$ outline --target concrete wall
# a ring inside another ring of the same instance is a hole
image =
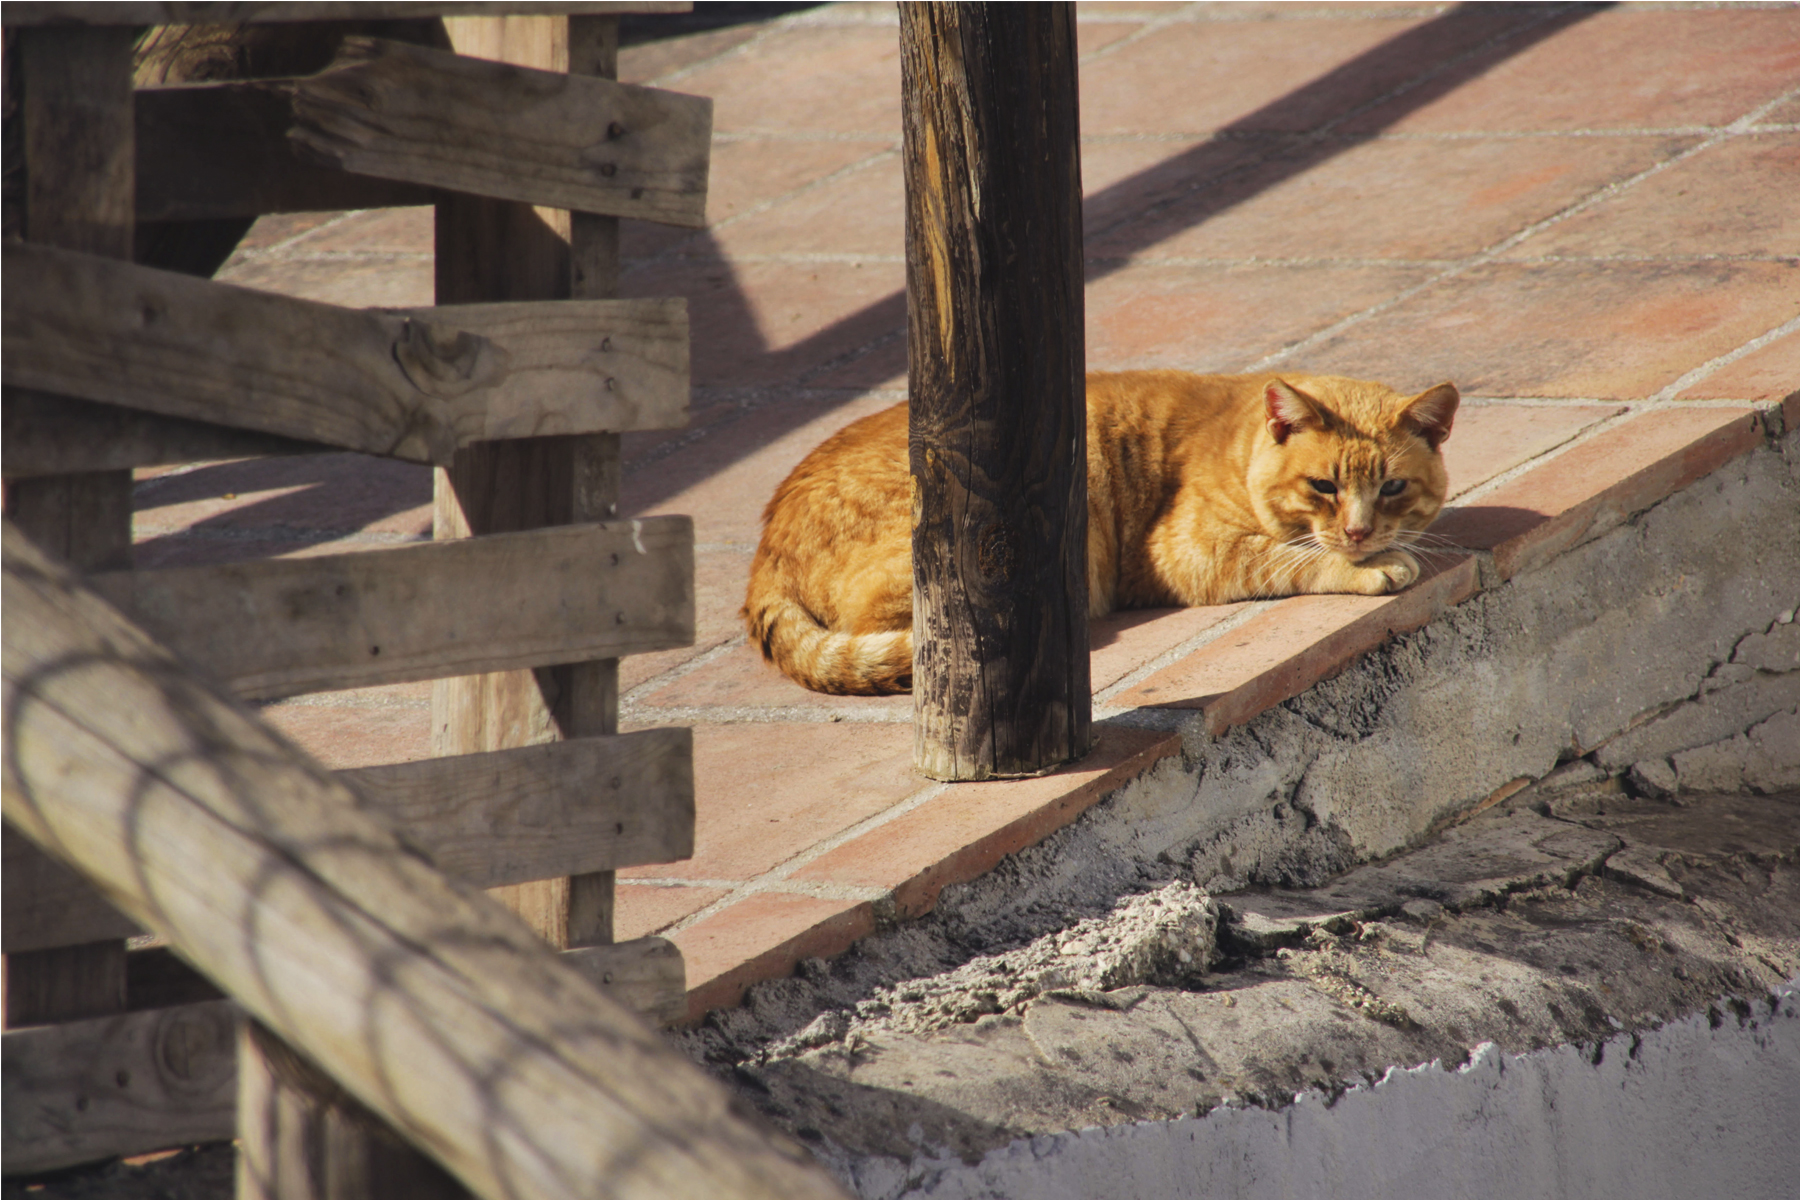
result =
[[[1411,846],[1505,787],[1542,778],[1562,765],[1598,775],[1638,763],[1688,764],[1697,787],[1800,787],[1800,740],[1785,736],[1800,718],[1800,443],[1798,430],[1778,444],[1748,453],[1644,513],[1620,515],[1616,525],[1538,569],[1482,593],[1421,631],[1393,640],[1336,677],[1214,740],[1189,721],[1184,756],[1127,786],[1079,822],[1005,865],[992,878],[946,892],[944,905],[969,925],[1004,919],[1022,907],[1117,889],[1138,863],[1163,858],[1188,863],[1195,882],[1217,892],[1259,883],[1309,886],[1358,863]],[[1733,760],[1749,765],[1727,780]]]
[[[949,1200],[1107,1200],[1224,1197],[1247,1200],[1329,1197],[1333,1200],[1474,1200],[1557,1197],[1563,1200],[1690,1200],[1787,1200],[1800,1191],[1800,997],[1793,986],[1736,1010],[1724,1005],[1638,1036],[1622,1035],[1595,1047],[1564,1047],[1513,1057],[1484,1044],[1463,1067],[1395,1069],[1374,1086],[1354,1088],[1334,1099],[1306,1092],[1285,1110],[1218,1109],[1203,1117],[1037,1137],[992,1152],[975,1164],[951,1161],[925,1170],[922,1183],[905,1196]],[[864,1195],[892,1194],[873,1177],[857,1180]]]

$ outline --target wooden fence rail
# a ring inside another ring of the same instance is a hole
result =
[[[4,530],[4,815],[8,823],[103,887],[109,900],[231,993],[258,1022],[305,1056],[477,1194],[490,1200],[591,1196],[800,1198],[842,1195],[804,1153],[734,1113],[725,1092],[480,893],[448,882],[363,809],[354,793],[190,675],[166,652],[8,527]]]

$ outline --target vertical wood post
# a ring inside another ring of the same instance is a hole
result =
[[[527,299],[609,298],[617,294],[618,219],[465,196],[449,196],[439,202],[436,221],[436,283],[438,304]],[[459,452],[452,466],[437,473],[433,536],[441,540],[615,517],[619,488],[619,436],[600,434],[479,443]],[[433,749],[438,755],[464,754],[617,731],[617,661],[607,660],[532,671],[513,671],[436,681],[433,692]],[[536,68],[616,78],[617,16],[458,18],[445,21],[457,52]],[[558,949],[612,942],[614,875],[609,871],[495,889],[494,894]]]
[[[913,481],[915,767],[933,779],[966,780],[1034,775],[1081,756],[1092,746],[1087,630],[1083,275],[1074,14],[1070,4],[901,3],[900,10],[906,177],[911,470]]]
[[[132,256],[135,196],[135,132],[132,97],[133,29],[52,26],[11,31],[20,38],[25,164],[24,232],[28,240],[92,254],[128,259]],[[131,471],[111,471],[7,481],[5,488],[5,514],[39,546],[83,571],[122,569],[131,566]],[[125,1009],[125,944],[120,940],[6,955],[4,986],[4,1024],[13,1026],[102,1015]]]
[[[407,1143],[383,1121],[277,1037],[252,1020],[242,1022],[239,1035],[237,1200],[381,1200],[404,1197],[408,1200],[467,1200],[472,1194],[447,1171]]]

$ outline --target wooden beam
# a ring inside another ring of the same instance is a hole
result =
[[[844,1194],[804,1150],[737,1116],[725,1090],[550,952],[514,919],[477,893],[454,887],[360,809],[353,795],[236,706],[213,694],[146,637],[8,528],[4,532],[4,816],[25,834],[99,881],[113,901],[231,994],[244,1009],[485,1200],[592,1196],[796,1200]]]
[[[686,310],[682,300],[598,301],[547,308],[483,305],[461,312],[392,313],[340,308],[113,261],[10,243],[4,249],[4,377],[6,384],[414,461],[447,462],[457,446],[480,439],[668,427],[684,420],[687,395]],[[505,346],[481,334],[481,327],[493,327]]]
[[[704,226],[712,107],[711,99],[550,70],[537,70],[380,39],[351,36],[327,71],[281,85],[292,90],[294,126],[289,135],[300,154],[345,171],[461,193],[692,227]]]
[[[236,1005],[221,1000],[49,1026],[9,1030],[0,1041],[4,1065],[3,1152],[7,1174],[31,1174],[103,1159],[232,1137],[236,1106]]]
[[[430,204],[433,198],[428,187],[350,173],[300,157],[287,135],[293,123],[291,94],[266,82],[236,82],[141,89],[136,94],[137,187],[136,218],[139,222],[208,220],[297,211],[325,211]]]
[[[179,418],[165,417],[112,405],[8,387],[0,404],[0,468],[9,479],[260,456],[324,452],[333,447]]]
[[[439,870],[471,886],[487,888],[683,859],[693,853],[694,821],[691,729],[666,728],[602,737],[581,738],[502,751],[340,771],[338,775]],[[141,933],[83,878],[47,856],[9,827],[4,832],[3,904],[4,949],[9,953],[56,949]]]
[[[484,888],[637,865],[672,862],[692,856],[694,829],[691,729],[664,728],[603,737],[587,737],[493,752],[347,770],[338,773],[439,868],[456,879]]]
[[[92,578],[90,585],[191,663],[244,699],[260,699],[646,652],[690,644],[694,626],[692,523],[688,517],[667,516],[337,555],[107,574]]]
[[[3,1155],[8,1174],[34,1173],[234,1136],[238,1091],[237,1006],[229,1000],[209,1000],[84,1021],[7,1031],[0,1043],[3,1060]],[[620,944],[565,952],[561,960],[615,1001],[653,1023],[666,1024],[686,1016],[685,972],[680,950],[664,938],[648,937]]]
[[[9,37],[9,95],[22,83],[22,111],[9,118],[9,133],[22,133],[23,164],[8,161],[8,172],[22,164],[25,234],[33,243],[86,254],[129,260],[133,242],[132,29],[41,28]],[[7,481],[4,487],[5,516],[39,546],[83,571],[118,569],[131,565],[131,475],[125,470],[104,470]],[[125,1002],[124,943],[115,939],[7,955],[2,1020],[7,1025],[89,1016],[121,1009]],[[3,295],[13,298],[22,283],[6,271]]]
[[[74,24],[94,26],[288,22],[348,19],[397,19],[436,16],[494,16],[512,14],[641,14],[684,13],[692,11],[692,0],[588,0],[584,2],[481,0],[300,0],[296,2],[207,2],[203,0],[166,0],[162,2],[83,2],[79,0],[42,0],[9,6],[4,11],[5,26],[63,25]]]
[[[906,192],[911,471],[916,485],[913,527],[915,766],[932,779],[963,780],[1038,775],[1088,752],[1092,744],[1086,621],[1086,484],[1081,213],[1073,6],[957,2],[900,4]]]

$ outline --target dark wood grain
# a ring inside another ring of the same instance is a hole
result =
[[[432,203],[429,187],[354,174],[300,155],[287,135],[294,121],[291,91],[260,81],[154,88],[139,91],[136,104],[137,174],[136,217],[141,222],[187,222],[299,211],[326,211]]]
[[[1089,751],[1091,714],[1086,629],[1086,491],[1082,268],[1074,18],[1072,5],[909,2],[900,6],[906,177],[911,470],[914,478],[915,766],[934,779],[976,779],[1040,774]]]
[[[186,419],[172,418],[107,404],[23,389],[6,388],[0,404],[0,456],[7,479],[261,456],[322,452],[333,447]]]
[[[41,28],[21,31],[18,63],[23,85],[25,236],[34,244],[114,259],[130,259],[133,245],[134,137],[132,114],[132,29]],[[44,475],[5,483],[4,504],[7,519],[39,546],[80,570],[120,569],[131,564],[131,473],[115,469]],[[125,946],[116,937],[75,946],[58,946],[6,956],[3,1020],[7,1026],[82,1017],[122,1009],[125,1002]],[[26,284],[8,270],[3,291],[10,301]],[[23,301],[36,304],[45,298],[26,294]],[[9,18],[22,7],[13,4],[4,11]]]

